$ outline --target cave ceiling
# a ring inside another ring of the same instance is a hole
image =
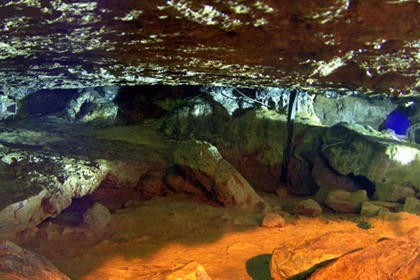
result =
[[[151,84],[199,84],[250,87],[272,86],[279,87],[297,87],[316,90],[337,89],[357,90],[366,93],[384,93],[394,95],[418,95],[420,87],[420,2],[416,0],[288,0],[226,0],[171,0],[165,1],[113,0],[4,0],[0,4],[0,81],[3,92],[12,93],[15,88],[72,88],[115,84],[124,85]]]

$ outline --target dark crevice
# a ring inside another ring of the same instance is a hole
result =
[[[376,190],[376,187],[374,183],[372,182],[367,178],[363,176],[355,175],[352,173],[351,173],[347,176],[349,177],[360,185],[361,188],[367,191],[367,194],[369,198],[373,198],[373,196]]]

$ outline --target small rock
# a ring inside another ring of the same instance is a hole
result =
[[[415,194],[415,192],[413,188],[402,186],[397,186],[393,187],[391,196],[390,196],[389,200],[393,202],[404,202],[405,198],[407,197],[414,196]]]
[[[89,228],[96,233],[100,232],[108,225],[111,220],[111,213],[106,207],[99,203],[95,203],[92,207],[85,212],[83,216],[83,223]]]
[[[394,202],[390,202],[375,200],[369,202],[375,205],[382,207],[394,212],[399,208],[401,208],[401,205],[398,203]]]
[[[287,189],[283,187],[281,188],[279,188],[275,190],[276,193],[278,197],[282,198],[286,198],[288,195]]]
[[[366,229],[365,230],[372,228],[372,226],[369,222],[365,221],[361,221],[357,224],[357,228],[358,227],[362,229]]]
[[[314,217],[318,216],[322,213],[322,209],[320,205],[315,200],[311,199],[306,199],[297,203],[296,207],[295,208],[295,214],[299,215],[303,215],[309,217]]]
[[[404,211],[412,213],[419,213],[420,211],[420,202],[417,198],[409,196],[405,198],[405,202],[404,204],[403,211]]]
[[[200,264],[195,261],[193,261],[179,269],[172,272],[163,279],[168,280],[211,280],[210,276],[207,273],[204,268]]]
[[[363,202],[368,200],[367,196],[367,192],[364,190],[359,190],[353,193],[341,190],[334,190],[329,192],[325,200],[326,205],[332,209],[344,213],[356,213],[360,212],[361,208]]]
[[[365,200],[362,204],[361,211],[360,215],[367,217],[371,217],[376,216],[379,214],[384,211],[389,211],[387,208],[376,205],[373,203],[366,201]]]
[[[262,222],[261,226],[264,227],[272,228],[277,227],[282,227],[286,224],[286,220],[281,216],[279,214],[273,213],[269,213],[267,214],[266,214]]]

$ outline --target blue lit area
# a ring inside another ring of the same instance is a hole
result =
[[[396,135],[404,135],[406,136],[410,127],[410,121],[406,113],[396,110],[392,112],[391,112],[386,119],[385,124],[385,129],[390,129],[394,131]]]

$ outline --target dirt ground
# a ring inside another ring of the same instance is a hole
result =
[[[281,213],[287,219],[287,225],[281,228],[265,228],[260,226],[263,214],[252,214],[234,209],[210,206],[191,199],[179,197],[158,197],[150,200],[133,203],[126,208],[115,210],[112,214],[112,221],[102,233],[96,234],[84,228],[70,225],[62,219],[49,220],[40,225],[35,235],[28,237],[22,245],[49,258],[57,267],[72,279],[88,280],[99,279],[117,280],[130,279],[158,279],[163,273],[174,270],[192,261],[196,261],[203,266],[212,280],[221,280],[230,279],[234,280],[247,279],[260,280],[271,279],[270,275],[269,264],[273,250],[281,244],[299,245],[313,238],[328,232],[350,233],[356,237],[362,244],[385,238],[395,238],[403,236],[411,229],[419,225],[420,217],[407,213],[393,214],[393,216],[364,219],[357,215],[341,215],[328,212],[317,218],[298,217],[279,210],[286,209],[294,199],[281,199],[274,195],[262,193],[263,198],[274,207],[274,211]],[[371,229],[364,229],[358,225],[363,220],[371,225]]]

